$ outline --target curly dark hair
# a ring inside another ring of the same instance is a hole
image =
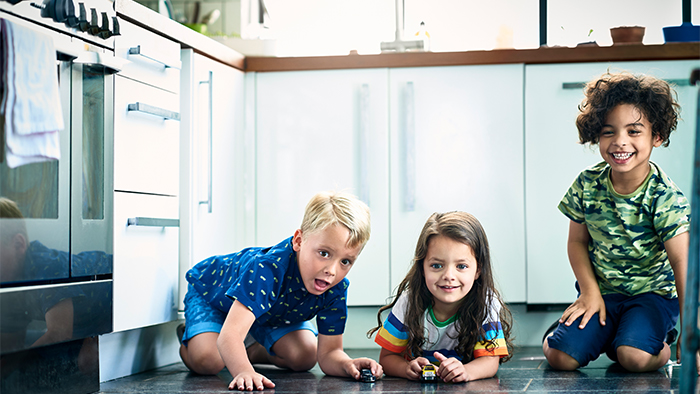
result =
[[[474,347],[478,341],[485,340],[487,350],[495,347],[496,338],[483,340],[485,333],[482,326],[489,316],[490,306],[497,304],[501,306],[499,317],[508,351],[508,356],[501,358],[500,363],[506,362],[511,357],[513,350],[511,333],[512,315],[502,300],[494,284],[488,241],[484,230],[479,221],[472,215],[464,212],[455,211],[444,213],[433,213],[425,224],[418,240],[412,265],[407,275],[399,285],[391,303],[382,307],[377,314],[378,326],[370,330],[367,334],[369,338],[382,327],[382,312],[391,309],[404,292],[408,294],[410,308],[408,308],[404,323],[409,335],[408,345],[403,356],[410,358],[414,358],[422,354],[421,346],[425,344],[423,317],[427,309],[433,305],[433,297],[426,285],[423,264],[428,251],[429,240],[434,236],[442,235],[469,246],[474,253],[480,275],[474,282],[472,288],[461,302],[456,323],[459,339],[456,350],[464,364],[472,360]]]
[[[645,75],[636,75],[626,72],[612,73],[608,71],[600,77],[589,82],[584,89],[585,98],[578,107],[580,113],[575,121],[579,134],[579,140],[581,144],[589,143],[598,144],[600,134],[609,112],[619,104],[631,104],[641,111],[652,126],[652,133],[654,137],[658,136],[664,141],[663,146],[669,146],[671,132],[676,129],[680,111],[676,93],[666,81]]]

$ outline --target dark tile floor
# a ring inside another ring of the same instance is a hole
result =
[[[271,393],[348,393],[373,392],[377,393],[492,392],[584,392],[607,393],[633,392],[656,393],[679,393],[679,381],[680,367],[667,368],[651,373],[634,374],[626,372],[603,356],[586,367],[574,372],[562,372],[552,370],[542,356],[541,348],[521,348],[516,350],[512,359],[500,367],[496,377],[462,384],[427,384],[401,379],[386,377],[374,383],[362,383],[348,379],[325,376],[317,366],[308,372],[296,373],[260,365],[259,370],[275,382],[276,388],[264,391]],[[100,393],[229,393],[227,386],[232,376],[225,371],[216,376],[200,376],[190,373],[181,362],[151,371],[102,383]],[[379,350],[348,350],[350,357],[364,356],[378,359]]]

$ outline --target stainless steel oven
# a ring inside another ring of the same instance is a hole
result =
[[[55,69],[59,82],[60,102],[65,128],[59,132],[60,159],[10,168],[4,160],[0,166],[0,235],[0,392],[91,392],[99,389],[99,377],[97,336],[112,331],[113,175],[114,74],[119,71],[122,61],[114,56],[114,35],[120,33],[112,1],[106,0],[87,0],[77,3],[72,0],[47,0],[43,3],[13,0],[0,2],[0,18],[52,37],[56,51]],[[24,67],[40,67],[30,62]]]

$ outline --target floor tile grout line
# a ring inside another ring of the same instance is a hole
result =
[[[528,382],[527,384],[522,391],[524,392],[527,391],[527,390],[532,382],[533,382],[534,379],[531,378]]]

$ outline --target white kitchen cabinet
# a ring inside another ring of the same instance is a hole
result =
[[[179,161],[180,121],[177,119],[181,100],[177,94],[157,88],[135,80],[118,76],[116,80],[115,99],[115,123],[118,127],[115,137],[115,160],[114,189],[120,191],[148,193],[169,196],[177,196],[179,192],[179,174],[177,170]]]
[[[180,87],[180,70],[181,66],[180,53],[180,44],[120,18],[119,24],[121,35],[115,38],[115,55],[127,60],[119,75],[132,79],[146,82],[152,86],[178,94]]]
[[[115,52],[129,61],[121,74],[115,77],[114,160],[114,331],[122,331],[177,320],[179,211],[179,154],[180,144],[179,61],[180,51],[179,44],[120,19],[121,35],[115,38]],[[140,48],[137,54],[129,52],[131,48]]]
[[[257,134],[256,243],[260,246],[273,245],[285,238],[292,236],[301,223],[306,204],[315,193],[328,190],[346,191],[359,197],[369,205],[371,212],[371,238],[347,277],[351,283],[348,296],[348,305],[383,305],[390,293],[389,270],[389,162],[387,69],[369,69],[365,70],[345,70],[255,73],[255,117]]]
[[[471,213],[481,222],[489,239],[492,263],[496,281],[507,302],[523,302],[525,298],[525,258],[523,162],[523,65],[489,65],[392,69],[390,73],[390,101],[391,213],[391,288],[395,288],[405,276],[412,260],[419,234],[426,220],[432,213],[459,210]]]
[[[182,115],[180,165],[180,231],[180,290],[179,303],[181,311],[186,290],[185,272],[196,263],[212,255],[232,253],[253,243],[253,220],[252,199],[254,183],[254,165],[248,163],[254,156],[253,138],[245,133],[244,112],[245,77],[243,72],[198,54],[188,48],[181,51],[182,67],[181,98]]]
[[[569,264],[566,249],[569,221],[557,208],[559,202],[579,173],[585,168],[602,160],[596,145],[592,147],[579,145],[575,120],[578,113],[577,106],[583,98],[583,90],[580,84],[588,81],[605,72],[626,70],[635,73],[645,73],[677,83],[678,100],[682,107],[681,120],[676,131],[671,134],[669,147],[655,148],[650,159],[659,164],[689,198],[691,194],[691,181],[693,165],[697,91],[687,83],[691,70],[700,65],[700,61],[667,61],[663,62],[641,62],[532,65],[526,66],[525,91],[525,154],[527,254],[527,303],[532,304],[568,304],[577,298],[574,286],[575,278]]]
[[[463,210],[474,214],[483,224],[490,240],[494,269],[501,289],[509,302],[523,302],[525,298],[522,99],[523,65],[485,66],[258,73],[256,77],[257,175],[257,240],[259,244],[270,244],[290,235],[299,225],[306,202],[317,191],[329,189],[347,190],[370,202],[372,217],[372,238],[350,275],[349,305],[381,305],[404,277],[412,259],[419,233],[430,214],[437,211]]]
[[[178,285],[178,199],[173,197],[165,197],[133,193],[115,193],[114,234],[115,250],[114,265],[114,331],[122,331],[171,321],[177,318],[176,301]]]

